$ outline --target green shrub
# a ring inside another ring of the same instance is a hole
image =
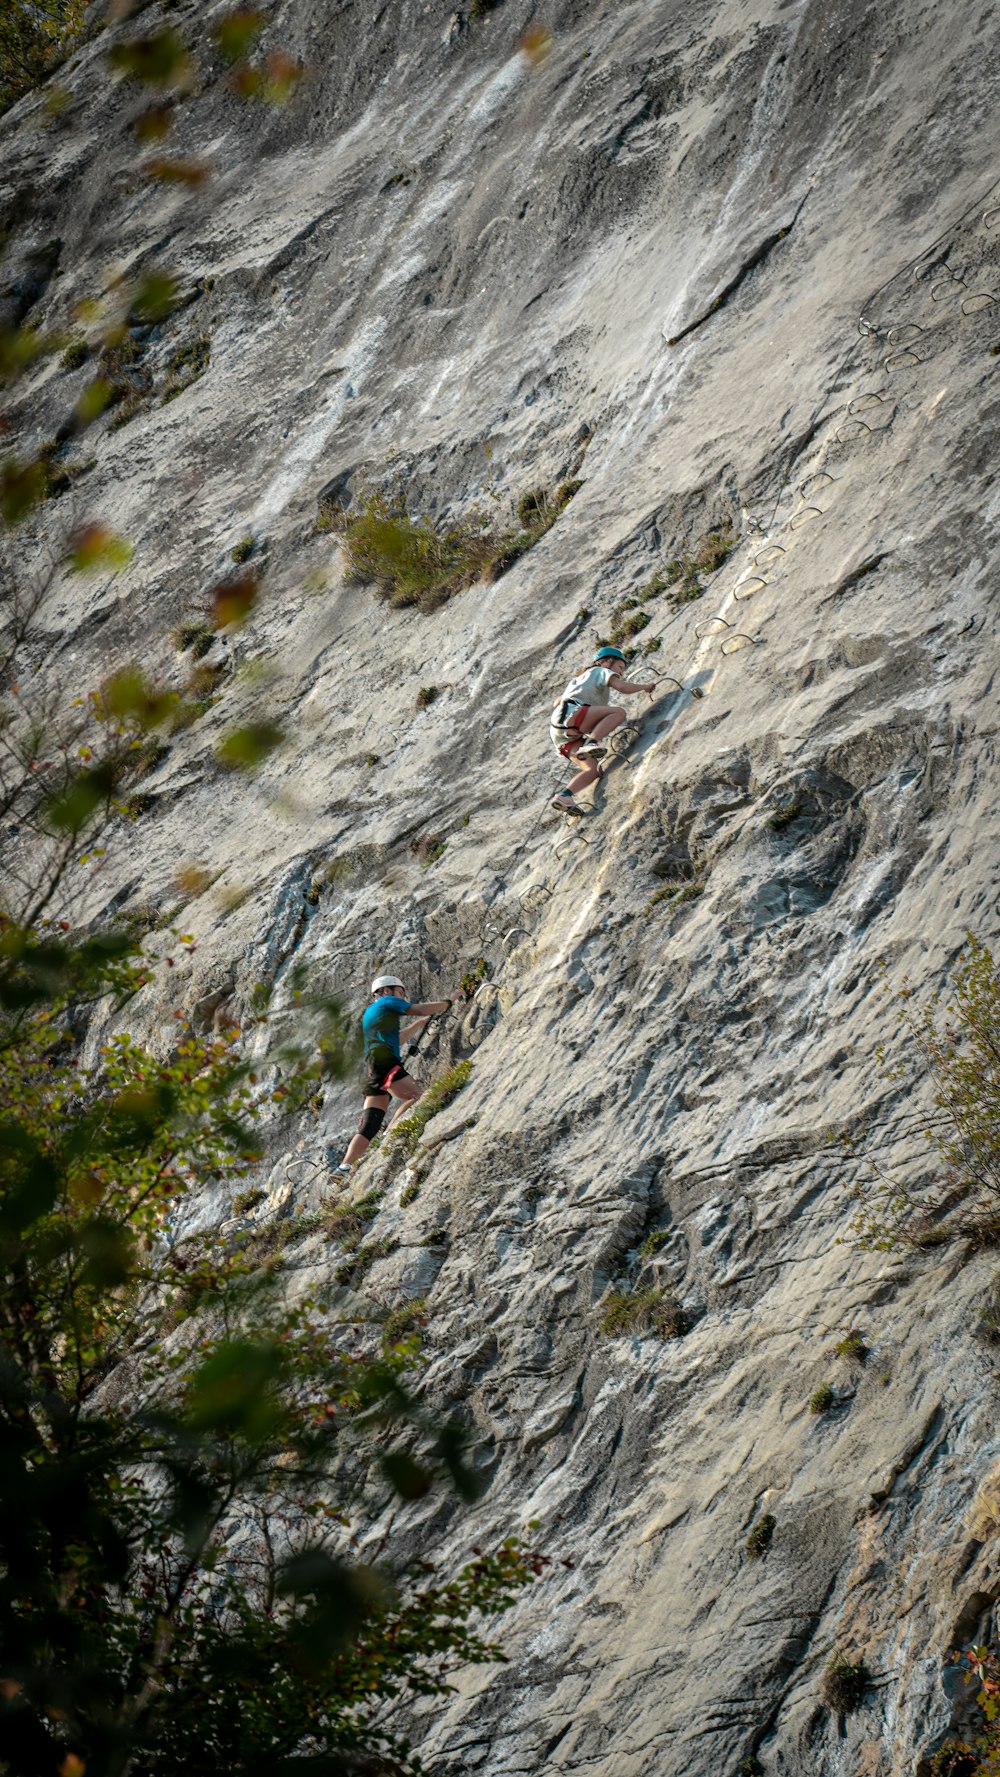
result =
[[[238,1214],[247,1214],[254,1208],[265,1200],[267,1194],[264,1190],[257,1188],[250,1188],[237,1194],[233,1201],[233,1210]]]
[[[248,533],[233,547],[230,553],[233,561],[238,564],[245,562],[253,555],[255,547],[255,539],[252,534]]]
[[[858,1332],[851,1330],[836,1345],[835,1350],[837,1356],[847,1359],[852,1362],[863,1363],[868,1355],[868,1348],[862,1336]]]
[[[639,597],[643,603],[669,591],[668,601],[674,610],[701,597],[704,592],[703,577],[715,573],[739,543],[740,539],[731,522],[727,519],[719,526],[703,535],[696,545],[685,548],[652,575],[640,592]]]
[[[420,709],[427,708],[437,700],[441,693],[437,686],[420,687],[416,700],[416,707]]]
[[[908,1043],[902,1062],[890,1066],[882,1046],[876,1051],[885,1080],[894,1083],[914,1075],[930,1081],[933,1109],[923,1131],[941,1166],[941,1182],[930,1194],[921,1195],[863,1152],[868,1131],[841,1139],[847,1153],[861,1152],[864,1168],[852,1187],[858,1206],[851,1228],[866,1250],[894,1250],[900,1246],[925,1247],[940,1244],[959,1233],[966,1235],[971,1251],[994,1244],[1000,1234],[1000,979],[989,949],[970,933],[954,968],[950,996],[917,1007],[915,991],[907,982],[900,991],[897,1022]],[[944,1210],[968,1204],[964,1219],[942,1220]]]
[[[777,808],[769,818],[767,823],[769,828],[776,832],[783,832],[802,812],[800,803],[792,801]]]
[[[749,1754],[741,1760],[739,1771],[740,1777],[763,1777],[763,1767],[755,1754]]]
[[[377,1261],[388,1256],[397,1249],[398,1242],[391,1238],[383,1238],[359,1249],[338,1268],[335,1275],[338,1284],[357,1289]]]
[[[665,1295],[661,1289],[654,1287],[641,1291],[613,1291],[607,1299],[599,1325],[601,1333],[609,1337],[648,1334],[664,1340],[681,1338],[690,1331],[692,1322],[675,1298]]]
[[[211,358],[211,341],[207,335],[200,335],[176,349],[168,361],[167,374],[162,393],[162,402],[166,404],[176,398],[201,377],[207,368]]]
[[[862,1662],[852,1663],[837,1655],[825,1671],[821,1685],[821,1698],[826,1707],[833,1712],[844,1715],[851,1713],[859,1707],[868,1682],[868,1674]]]
[[[361,1240],[367,1227],[377,1214],[380,1198],[374,1193],[369,1193],[362,1198],[353,1202],[337,1201],[325,1204],[320,1213],[320,1225],[329,1240],[338,1244],[346,1250],[353,1250]]]
[[[816,1415],[824,1414],[834,1406],[836,1398],[833,1387],[828,1383],[824,1382],[809,1398],[809,1409],[811,1414]]]
[[[769,1551],[776,1523],[774,1515],[768,1513],[762,1516],[750,1531],[745,1546],[748,1559],[762,1559]]]
[[[670,1241],[672,1229],[655,1230],[647,1236],[640,1249],[640,1256],[644,1258],[651,1257]]]
[[[677,882],[665,884],[650,897],[644,910],[647,915],[659,905],[672,900],[679,906],[699,897],[704,893],[706,884],[700,881],[684,883]]]
[[[82,336],[70,342],[63,352],[59,360],[61,368],[68,371],[77,369],[85,363],[90,354],[90,348],[88,342]]]
[[[533,490],[520,501],[521,529],[497,528],[490,516],[477,507],[441,529],[426,517],[411,517],[396,498],[374,489],[363,490],[346,509],[331,505],[321,507],[317,527],[338,533],[345,553],[348,580],[372,585],[396,607],[416,606],[429,612],[474,583],[498,579],[547,532],[580,484],[566,483],[551,500],[542,489]]]
[[[472,1061],[466,1060],[456,1064],[425,1091],[412,1112],[399,1119],[387,1137],[386,1150],[394,1155],[408,1158],[414,1154],[428,1122],[452,1103],[467,1083],[472,1070]]]
[[[443,855],[447,847],[447,839],[443,833],[431,833],[417,837],[411,841],[410,850],[424,869],[428,868]]]
[[[410,1339],[427,1324],[427,1302],[421,1298],[413,1298],[389,1314],[383,1326],[382,1336],[384,1347],[389,1347]]]

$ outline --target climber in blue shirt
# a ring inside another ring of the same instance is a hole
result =
[[[391,1096],[400,1101],[390,1123],[421,1096],[423,1089],[406,1071],[401,1054],[400,1043],[412,1040],[427,1019],[464,1000],[465,994],[459,989],[441,1001],[412,1003],[403,997],[403,984],[396,977],[385,975],[374,978],[371,988],[373,997],[362,1018],[365,1062],[365,1097],[359,1127],[333,1177],[348,1177],[381,1127]],[[401,1020],[408,1014],[412,1020],[401,1028]]]

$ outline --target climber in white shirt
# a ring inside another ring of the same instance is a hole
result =
[[[606,754],[600,743],[626,720],[626,710],[612,702],[609,694],[628,695],[654,692],[656,681],[632,683],[620,675],[619,664],[625,665],[625,653],[611,645],[599,648],[590,667],[569,681],[551,717],[550,735],[559,756],[588,762],[551,801],[551,807],[562,813],[576,816],[585,812],[575,798],[600,775],[600,762]]]

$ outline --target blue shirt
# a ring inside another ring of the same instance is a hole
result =
[[[383,995],[371,1003],[362,1016],[365,1056],[380,1050],[388,1050],[397,1061],[401,1059],[399,1032],[401,1017],[409,1010],[411,1003],[395,995]]]

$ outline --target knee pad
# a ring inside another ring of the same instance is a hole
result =
[[[358,1126],[358,1133],[370,1141],[378,1134],[386,1114],[385,1109],[373,1106],[364,1108]]]

